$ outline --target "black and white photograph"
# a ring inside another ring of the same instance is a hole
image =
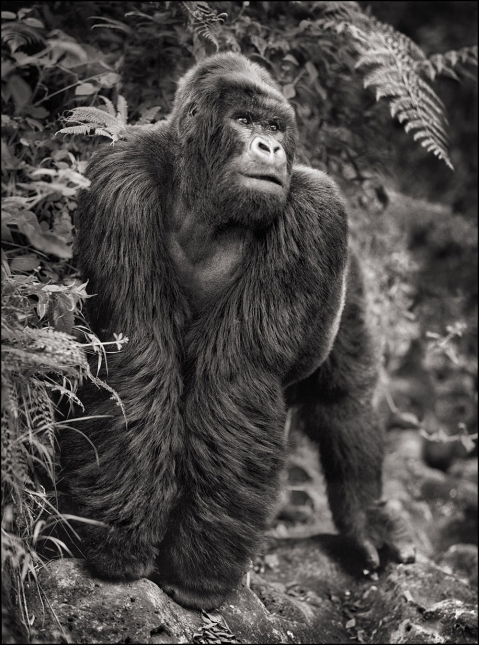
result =
[[[17,0],[2,2],[2,326],[1,471],[2,493],[2,642],[8,644],[476,644],[478,640],[478,298],[477,79],[478,3],[474,1],[245,1]]]

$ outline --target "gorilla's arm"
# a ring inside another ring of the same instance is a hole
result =
[[[327,488],[330,508],[337,528],[345,535],[351,538],[364,553],[370,570],[379,567],[378,548],[387,547],[400,562],[414,561],[414,546],[400,516],[390,504],[380,501],[382,488],[382,464],[384,453],[383,429],[372,405],[378,370],[378,356],[368,322],[362,273],[357,258],[350,250],[347,275],[345,302],[338,331],[330,355],[313,374],[303,381],[292,386],[286,393],[287,402],[296,405],[304,432],[318,445]]]
[[[103,149],[94,156],[88,170],[92,188],[82,193],[76,216],[76,252],[80,269],[89,282],[88,289],[94,296],[87,303],[88,318],[94,331],[105,341],[114,341],[114,332],[130,338],[121,352],[108,354],[108,377],[104,370],[101,375],[119,395],[124,405],[127,421],[106,392],[89,383],[82,388],[81,396],[88,419],[74,424],[60,433],[61,461],[73,512],[84,517],[105,522],[108,528],[81,523],[74,525],[82,539],[81,548],[96,571],[111,578],[138,578],[150,572],[172,507],[177,498],[179,486],[175,472],[177,453],[181,450],[183,431],[180,403],[182,394],[181,365],[181,339],[188,306],[177,285],[164,243],[163,224],[170,176],[168,159],[171,145],[162,125],[144,133],[134,128],[127,140]]]

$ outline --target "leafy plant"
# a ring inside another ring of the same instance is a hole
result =
[[[7,45],[12,53],[25,46],[31,44],[44,44],[44,39],[41,32],[46,29],[42,21],[28,15],[32,12],[32,8],[24,8],[19,9],[17,14],[10,11],[2,11],[1,14],[2,21],[5,21],[1,28],[1,41]]]
[[[384,99],[390,100],[390,114],[403,125],[406,132],[412,132],[414,139],[453,169],[447,148],[446,120],[444,114],[444,105],[427,81],[435,79],[439,73],[460,80],[453,68],[465,69],[467,65],[477,65],[477,47],[466,47],[459,51],[433,56],[428,60],[425,54],[411,39],[362,11],[356,2],[318,2],[315,8],[325,15],[314,23],[325,30],[332,30],[339,34],[347,33],[359,56],[354,68],[367,68],[363,83],[365,88],[374,87],[377,101]]]
[[[74,108],[70,114],[63,119],[68,123],[77,122],[81,123],[86,122],[81,125],[64,128],[60,130],[57,134],[77,134],[88,135],[93,129],[93,134],[106,136],[115,142],[125,134],[125,130],[127,123],[127,115],[128,109],[126,101],[123,96],[119,95],[117,105],[117,111],[115,111],[113,104],[107,97],[99,96],[105,103],[106,109],[101,109],[93,107],[84,107]]]
[[[196,34],[212,42],[218,51],[220,44],[216,35],[218,23],[223,23],[227,17],[227,13],[218,14],[207,2],[199,1],[194,2],[181,2],[189,18],[191,26]]]
[[[57,512],[55,496],[45,490],[46,481],[55,488],[57,462],[56,437],[61,427],[53,397],[63,397],[71,404],[83,405],[76,395],[77,386],[85,379],[90,379],[98,386],[107,389],[121,408],[121,402],[111,388],[91,372],[85,351],[96,351],[100,365],[105,355],[105,346],[87,329],[76,328],[88,342],[82,343],[72,336],[57,329],[72,329],[73,315],[87,296],[84,284],[55,285],[39,282],[34,275],[13,275],[4,256],[2,264],[2,411],[1,422],[2,444],[2,544],[2,570],[12,571],[18,599],[23,599],[21,589],[28,572],[35,576],[35,569],[41,562],[36,550],[39,543],[49,541],[62,553],[64,545],[48,533],[51,526],[66,519]],[[21,601],[20,608],[23,624],[28,625],[27,607]],[[113,343],[119,350],[128,339],[120,336]]]

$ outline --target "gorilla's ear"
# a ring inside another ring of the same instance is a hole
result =
[[[176,125],[177,134],[180,136],[182,132],[191,127],[195,127],[192,122],[193,119],[196,115],[199,109],[197,103],[190,101],[192,102],[187,102],[183,109],[181,108],[178,115]]]
[[[198,107],[196,103],[192,102],[187,106],[187,110],[186,110],[188,118],[189,117],[193,117],[197,114],[198,110]]]

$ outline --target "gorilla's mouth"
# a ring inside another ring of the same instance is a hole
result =
[[[280,187],[284,187],[282,183],[276,176],[272,175],[257,175],[245,174],[244,176],[254,179],[263,180],[261,181],[266,181],[279,185]]]

